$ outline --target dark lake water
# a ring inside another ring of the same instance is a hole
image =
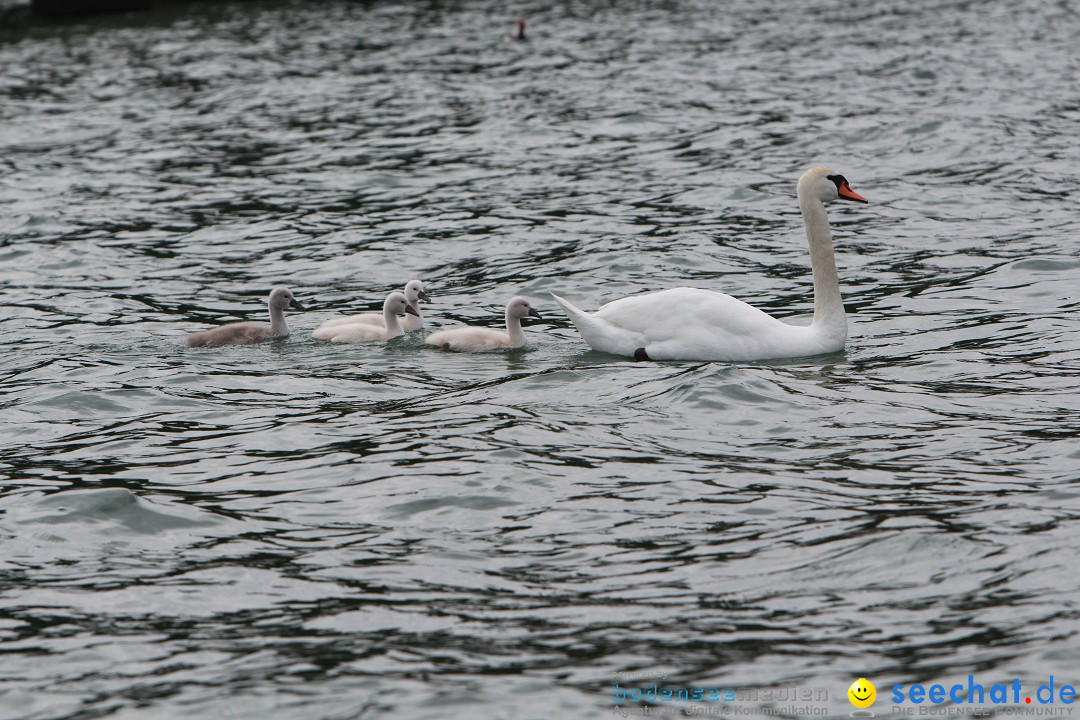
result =
[[[45,22],[8,1],[0,15],[0,718],[322,718],[614,718],[613,682],[750,689],[823,689],[822,714],[848,716],[847,686],[861,676],[877,684],[879,717],[894,683],[1080,682],[1080,157],[1080,9],[1075,2],[812,1],[780,4],[704,0],[507,3],[477,2],[260,2],[165,4],[152,13]],[[548,296],[551,290],[588,309],[627,294],[682,285],[719,289],[796,322],[810,314],[812,287],[794,183],[808,166],[836,167],[871,204],[830,208],[851,335],[846,352],[777,363],[637,363],[591,351]],[[389,346],[331,346],[309,338],[322,319],[378,307],[387,292],[418,276],[428,284],[427,327],[501,323],[501,306],[513,293],[530,297],[545,319],[527,322],[528,350],[486,355],[443,354],[410,337]],[[293,336],[258,346],[191,350],[185,334],[235,319],[263,319],[268,289],[287,284],[310,310],[289,315]],[[728,706],[729,712],[786,706],[775,695]],[[529,43],[502,41],[518,16],[528,17]]]

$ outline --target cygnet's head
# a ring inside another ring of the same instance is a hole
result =
[[[803,197],[813,197],[824,203],[828,203],[838,199],[864,203],[868,203],[867,199],[852,190],[846,178],[831,168],[817,167],[809,170],[803,174],[798,183],[798,196]]]
[[[409,313],[407,314],[418,315],[417,311],[412,308],[408,303],[405,294],[399,291],[396,291],[389,294],[384,302],[384,312],[388,310],[396,314]]]
[[[508,316],[516,318],[523,318],[527,316],[531,316],[541,320],[541,315],[531,306],[528,300],[520,296],[515,296],[507,303],[506,312]]]
[[[425,291],[424,285],[422,281],[418,279],[413,279],[408,282],[405,287],[405,295],[410,305],[416,305],[418,299],[426,302],[430,302],[430,297]]]
[[[269,296],[269,304],[271,308],[282,309],[291,308],[302,311],[306,309],[295,299],[292,291],[284,287],[276,287],[271,292]]]

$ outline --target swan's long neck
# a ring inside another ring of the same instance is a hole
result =
[[[271,331],[274,335],[281,336],[286,336],[290,333],[286,323],[284,308],[280,307],[275,307],[272,303],[268,303],[269,309]]]
[[[814,283],[814,313],[812,326],[840,334],[846,337],[846,317],[840,292],[831,233],[824,204],[816,198],[800,197],[799,201],[809,245],[809,251]]]
[[[505,315],[506,325],[509,337],[514,346],[522,346],[525,342],[525,338],[521,323],[521,319],[512,315],[508,309]]]
[[[384,306],[384,324],[387,331],[387,339],[393,338],[405,334],[402,329],[396,312],[390,306]]]

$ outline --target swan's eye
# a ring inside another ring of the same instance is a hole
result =
[[[835,174],[833,175],[827,176],[827,179],[833,182],[836,185],[838,193],[842,186],[847,185],[847,180],[843,175],[839,174]]]

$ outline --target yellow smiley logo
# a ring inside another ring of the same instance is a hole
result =
[[[866,708],[872,705],[876,698],[876,688],[872,683],[864,678],[860,678],[848,688],[848,697],[853,706],[860,708]]]

